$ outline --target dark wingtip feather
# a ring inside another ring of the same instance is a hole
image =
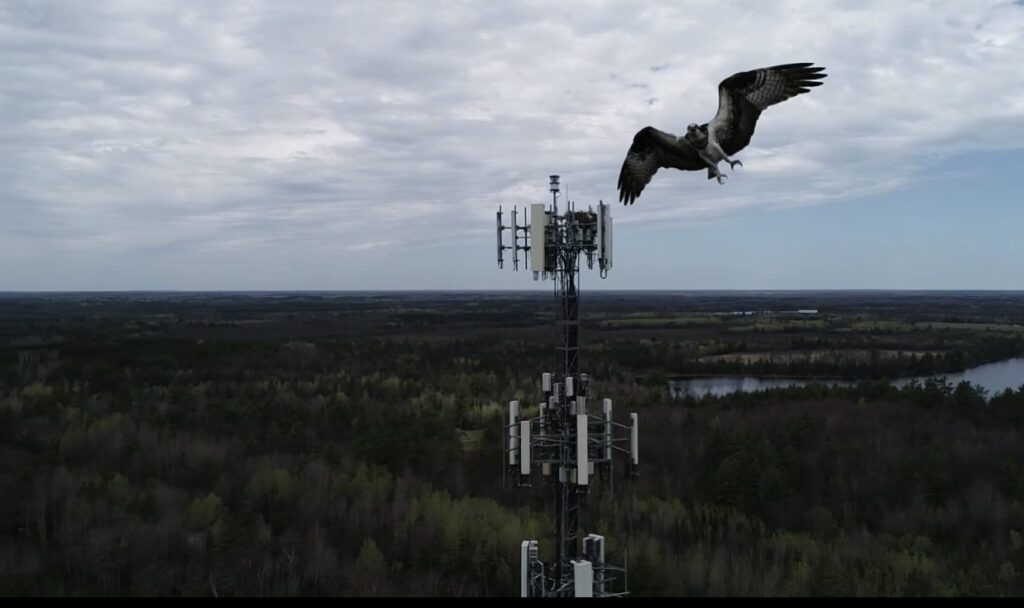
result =
[[[823,66],[817,66],[811,67],[813,63],[803,63],[801,64],[791,64],[771,67],[767,69],[774,69],[782,71],[811,75],[824,71],[825,67]]]
[[[786,67],[781,69],[787,81],[787,89],[794,94],[801,94],[809,92],[810,88],[819,86],[823,83],[820,81],[828,76],[823,72],[824,66],[807,67],[814,64],[807,63],[805,64],[790,64],[793,66],[803,66],[798,68],[792,68]]]
[[[622,169],[618,180],[617,189],[619,192],[619,201],[624,204],[628,204],[625,202],[628,195],[627,190],[625,187],[625,164]]]

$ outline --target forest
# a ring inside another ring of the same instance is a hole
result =
[[[540,375],[556,363],[550,293],[228,294],[3,294],[0,304],[0,596],[514,596],[519,590],[519,541],[538,538],[545,560],[553,557],[553,495],[549,487],[516,488],[503,474],[502,427],[509,400],[537,401]],[[606,535],[610,561],[628,564],[629,591],[636,596],[1024,596],[1024,385],[995,394],[965,382],[955,385],[937,377],[896,389],[885,379],[909,372],[925,376],[1024,355],[1024,294],[930,293],[617,293],[586,299],[582,369],[591,375],[594,393],[614,400],[616,412],[638,412],[644,441],[638,478],[621,470],[592,487],[580,529]],[[712,374],[844,376],[860,381],[852,387],[809,386],[721,396],[671,398],[668,378]]]

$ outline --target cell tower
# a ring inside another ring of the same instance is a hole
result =
[[[511,225],[505,226],[500,206],[497,215],[497,256],[499,268],[503,267],[505,250],[511,250],[514,270],[519,270],[519,251],[525,252],[524,267],[532,270],[534,279],[553,280],[557,304],[557,370],[541,374],[543,401],[539,402],[536,417],[526,419],[518,401],[511,401],[505,430],[507,467],[521,486],[529,486],[537,476],[556,486],[556,561],[550,575],[540,559],[537,540],[524,540],[521,545],[521,597],[602,597],[627,595],[625,568],[605,563],[604,536],[591,533],[584,538],[582,555],[579,550],[580,507],[587,496],[596,468],[610,470],[614,454],[627,454],[630,475],[638,472],[638,415],[631,412],[628,426],[612,421],[612,399],[602,399],[600,411],[589,413],[590,377],[580,371],[579,278],[581,253],[592,270],[596,258],[602,279],[612,267],[612,220],[609,207],[600,201],[597,210],[576,211],[572,202],[566,201],[566,212],[558,213],[559,175],[550,178],[551,205],[531,204],[528,224],[524,207],[522,226],[515,206],[511,211]],[[503,232],[511,231],[511,245],[503,244]]]

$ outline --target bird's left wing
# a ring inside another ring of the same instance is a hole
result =
[[[814,67],[812,63],[794,63],[763,68],[737,73],[723,80],[719,86],[719,106],[715,117],[709,124],[709,130],[727,155],[734,154],[748,145],[755,129],[758,118],[766,108],[803,93],[809,92],[810,88],[822,85],[821,79],[826,77],[823,67]]]
[[[647,126],[636,133],[621,168],[618,182],[619,200],[625,204],[633,204],[659,168],[669,167],[685,170],[698,170],[706,166],[699,156],[696,149],[686,143],[680,143],[675,135]]]

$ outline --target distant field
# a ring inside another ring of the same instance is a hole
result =
[[[737,333],[748,332],[757,332],[774,333],[791,331],[812,330],[821,330],[826,329],[828,325],[826,321],[821,319],[800,319],[796,320],[767,318],[765,319],[760,319],[751,324],[729,327],[729,331]]]
[[[833,362],[838,360],[857,361],[866,361],[870,359],[872,351],[868,350],[816,350],[811,351],[752,352],[748,353],[729,353],[702,357],[698,360],[705,362],[732,362],[746,364],[773,361],[779,363],[789,363],[799,361],[805,361],[816,362],[820,361]],[[880,357],[889,359],[903,357],[920,358],[927,354],[937,356],[945,354],[941,351],[875,350]]]
[[[1024,326],[1015,324],[977,323],[967,322],[918,322],[913,325],[921,329],[962,329],[992,331],[1019,332],[1024,332]]]
[[[609,328],[630,328],[653,327],[698,327],[723,325],[722,318],[711,316],[664,317],[648,316],[641,313],[635,316],[630,316],[626,318],[609,319],[601,322],[599,326]]]
[[[880,332],[902,332],[913,331],[914,325],[900,321],[884,320],[875,320],[873,321],[859,321],[851,324],[850,331],[867,333]]]

